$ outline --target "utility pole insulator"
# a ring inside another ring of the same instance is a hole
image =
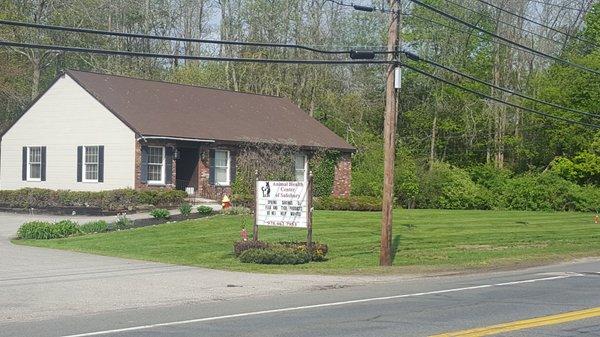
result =
[[[374,59],[375,57],[375,53],[372,51],[363,51],[351,50],[350,53],[350,58],[353,59]]]

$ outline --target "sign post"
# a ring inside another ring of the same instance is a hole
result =
[[[258,170],[255,170],[255,185],[256,189],[255,194],[254,216],[253,235],[253,241],[258,241],[258,194],[259,196],[258,187]]]
[[[313,174],[311,170],[309,173],[307,191],[308,191],[307,202],[307,248],[311,251],[313,243],[312,238],[312,218],[313,210],[312,206],[313,192]]]

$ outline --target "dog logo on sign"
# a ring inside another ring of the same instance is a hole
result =
[[[269,182],[267,182],[264,184],[266,185],[261,188],[263,196],[264,197],[270,197],[270,193],[271,191]]]

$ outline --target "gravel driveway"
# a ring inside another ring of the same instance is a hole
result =
[[[93,218],[80,216],[72,217],[48,216],[0,213],[0,323],[45,319],[66,315],[85,314],[131,308],[175,305],[193,302],[217,301],[242,297],[268,295],[340,285],[361,284],[389,279],[384,277],[345,277],[306,275],[271,275],[231,272],[147,262],[56,250],[15,245],[10,242],[20,224],[33,220],[56,220],[69,218],[82,223]]]

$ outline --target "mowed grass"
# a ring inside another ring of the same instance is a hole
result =
[[[579,213],[563,213],[487,211],[405,210],[394,210],[393,245],[395,249],[394,268],[378,268],[380,228],[380,212],[350,212],[316,211],[314,218],[314,239],[329,245],[329,261],[293,266],[242,264],[232,254],[232,243],[240,238],[241,223],[246,223],[250,233],[252,217],[218,215],[214,217],[123,231],[51,240],[14,240],[19,244],[68,250],[120,257],[229,270],[277,273],[314,273],[337,274],[372,273],[433,273],[443,271],[488,269],[530,265],[588,256],[600,256],[600,225],[593,224],[593,214]],[[260,227],[260,239],[272,242],[306,239],[306,230],[300,229]]]

